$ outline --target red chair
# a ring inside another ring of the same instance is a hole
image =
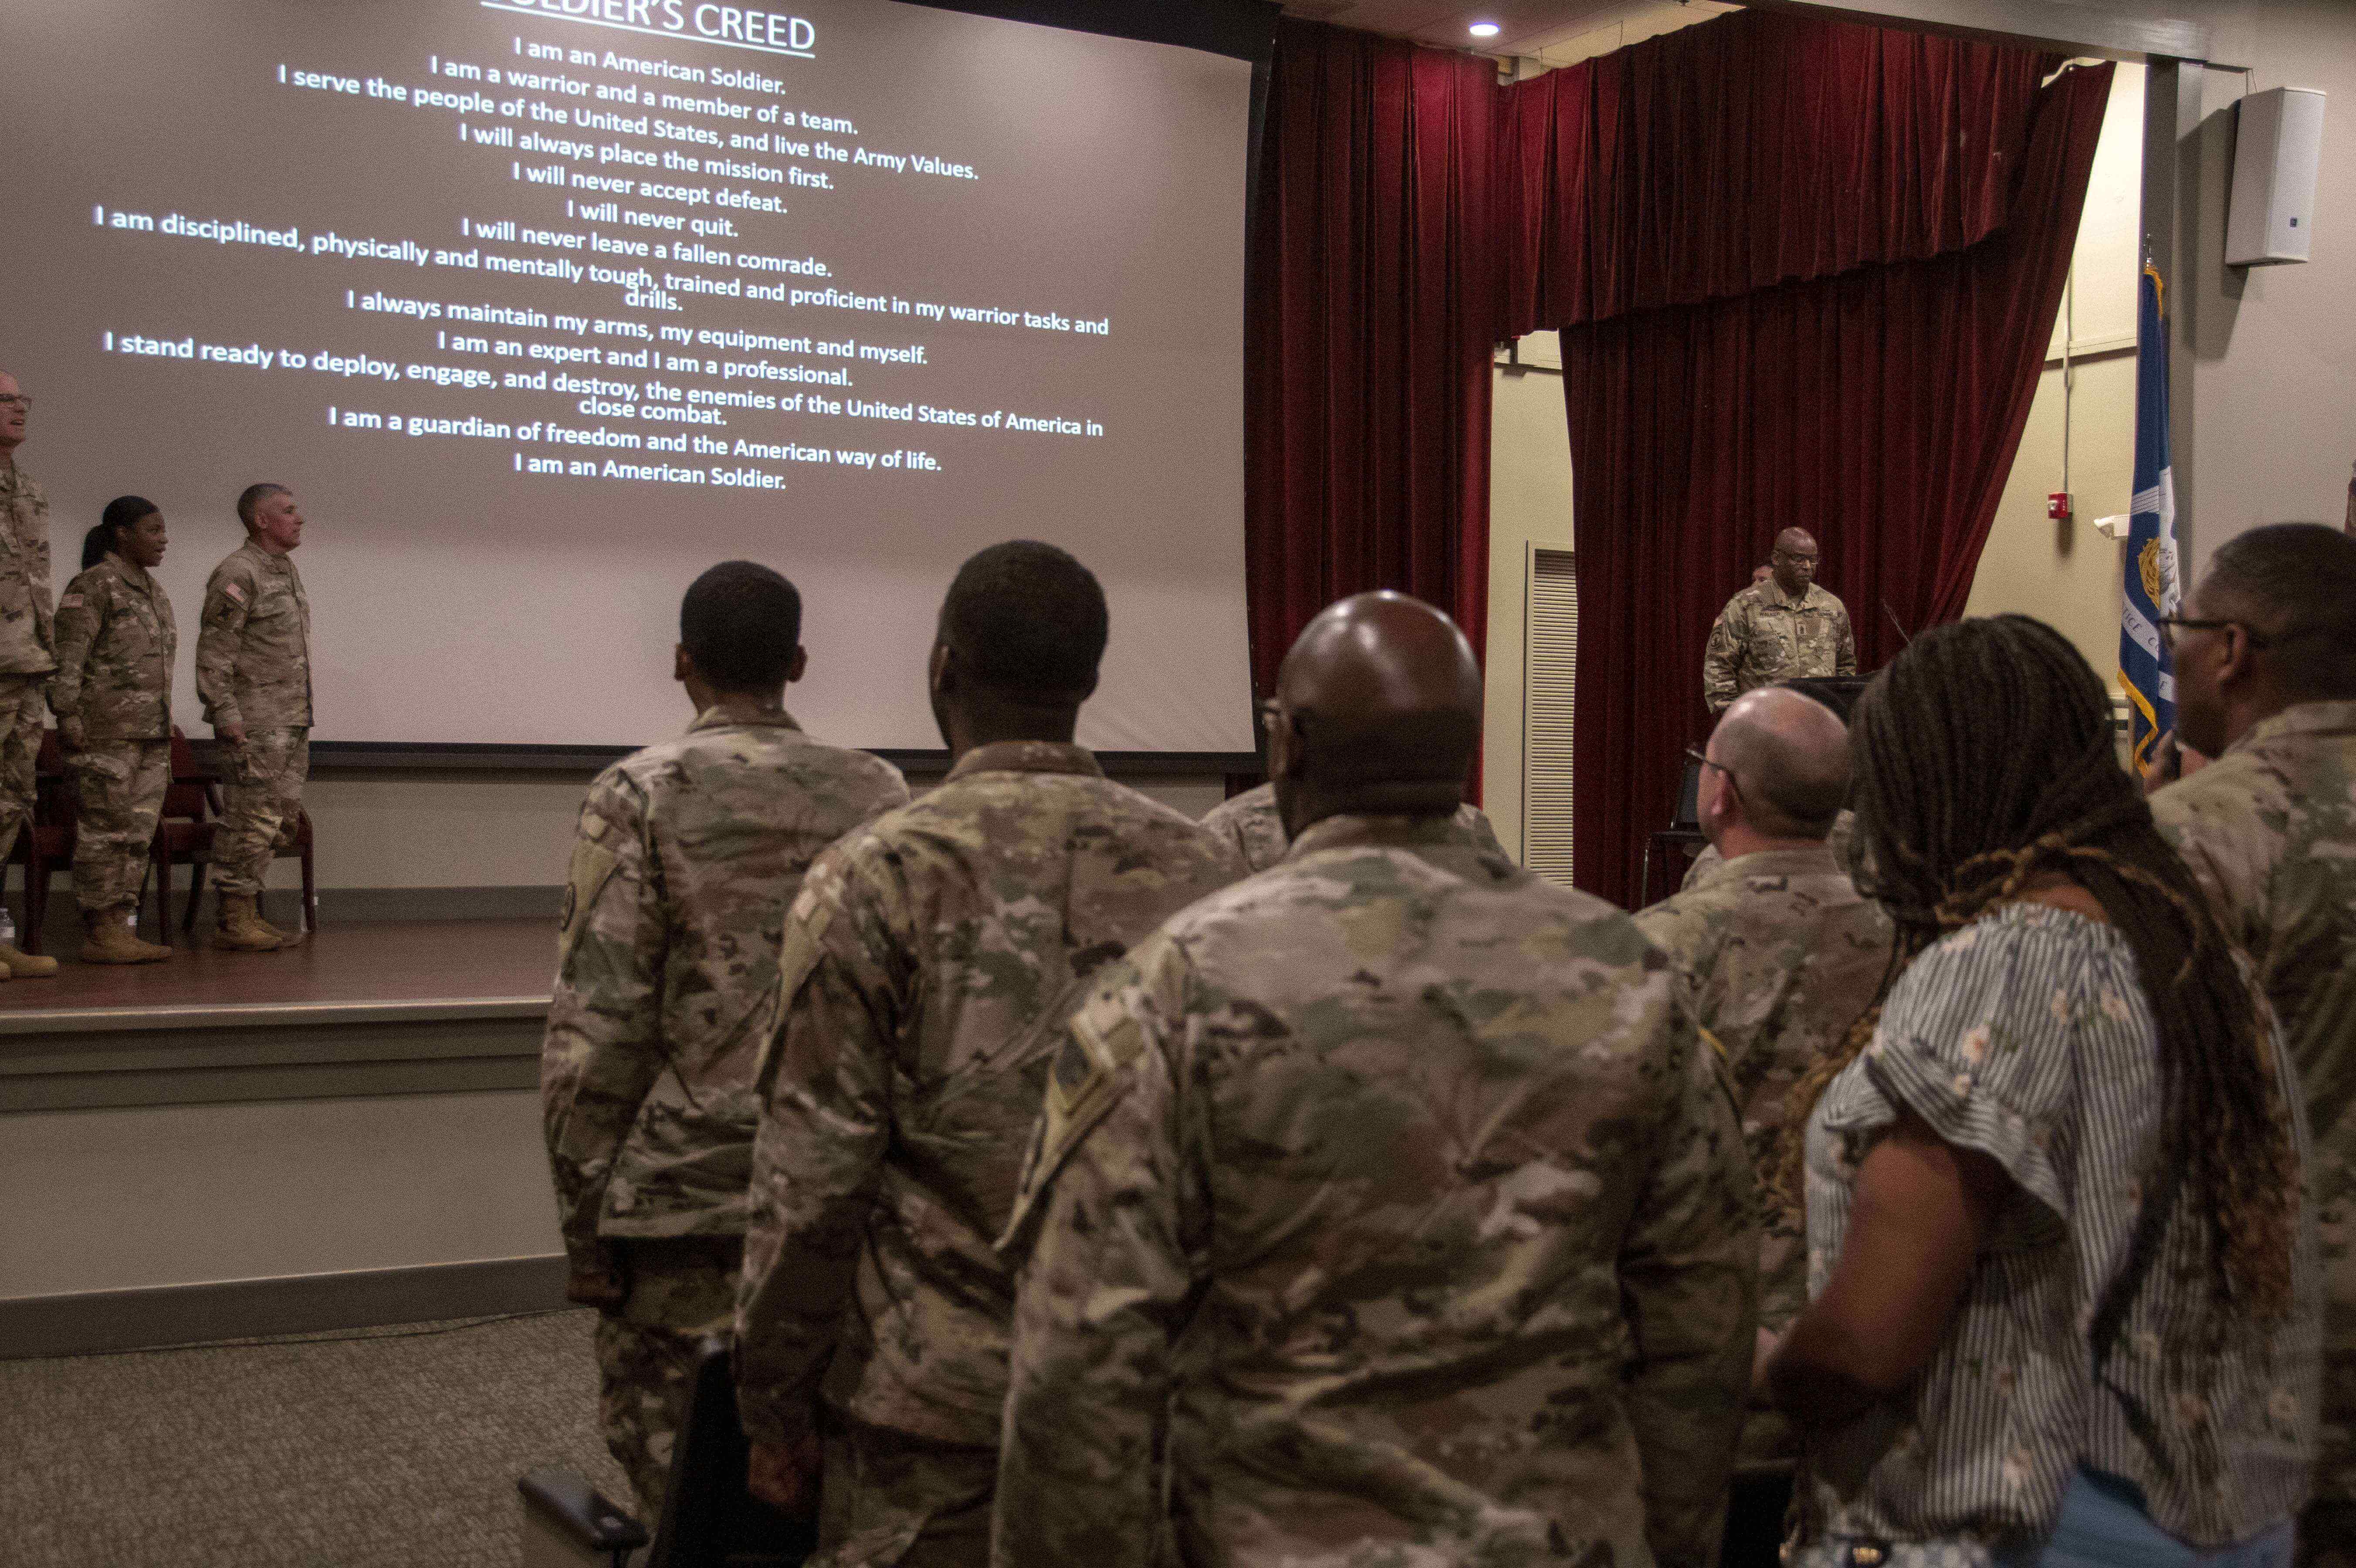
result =
[[[25,953],[37,955],[42,953],[50,883],[57,869],[70,867],[76,843],[78,798],[65,766],[64,754],[56,730],[46,730],[36,761],[36,799],[33,819],[18,835],[10,859],[24,868],[26,918],[17,944]]]
[[[168,942],[171,867],[187,863],[193,868],[187,905],[180,924],[184,935],[192,933],[205,884],[222,806],[220,783],[198,766],[192,748],[177,724],[171,734],[172,779],[149,854],[161,932]],[[299,811],[290,841],[279,848],[273,859],[300,857],[305,928],[315,934],[318,928],[312,824],[306,811]]]

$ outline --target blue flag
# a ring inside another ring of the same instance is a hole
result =
[[[2137,769],[2149,765],[2153,745],[2175,726],[2175,693],[2171,662],[2158,622],[2178,612],[2179,598],[2174,531],[2175,516],[2169,420],[2169,354],[2159,275],[2147,265],[2140,283],[2135,458],[2130,527],[2123,557],[2124,584],[2119,679],[2131,705],[2132,757]]]

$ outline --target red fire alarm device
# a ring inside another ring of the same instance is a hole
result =
[[[2066,492],[2055,492],[2048,496],[2048,516],[2051,520],[2060,521],[2070,520],[2072,515],[2071,495]]]

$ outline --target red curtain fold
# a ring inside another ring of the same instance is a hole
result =
[[[1506,88],[1502,94],[1498,173],[1509,335],[1750,293],[1768,286],[1956,251],[1988,236],[2005,220],[2040,81],[2055,62],[2028,51],[1765,11],[1747,11],[1677,31]]]
[[[1824,584],[1846,600],[1858,635],[1860,668],[1877,669],[1900,645],[1891,613],[1911,632],[1959,615],[2025,423],[2064,284],[2112,75],[2110,66],[2068,70],[2030,101],[2001,228],[1965,249],[1700,304],[1622,315],[1562,332],[1581,613],[1575,727],[1576,859],[1582,886],[1622,903],[1635,896],[1643,841],[1667,816],[1685,744],[1707,733],[1699,667],[1709,624],[1785,526],[1805,526],[1824,547]]]
[[[1313,23],[1280,21],[1262,146],[1247,332],[1247,560],[1255,696],[1272,693],[1277,667],[1304,623],[1333,599],[1378,587],[1408,592],[1448,610],[1482,651],[1486,608],[1491,359],[1499,296],[1491,188],[1496,84],[1491,62]]]

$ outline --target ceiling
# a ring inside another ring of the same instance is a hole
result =
[[[1566,49],[1582,58],[1739,8],[1726,0],[1284,0],[1286,13],[1407,38],[1435,47],[1474,49],[1488,54],[1547,58],[1552,64],[1568,63],[1551,57]],[[1495,22],[1501,30],[1494,38],[1473,39],[1466,29],[1475,20]]]

